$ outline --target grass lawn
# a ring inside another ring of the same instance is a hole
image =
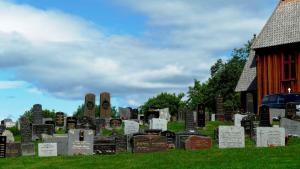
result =
[[[63,169],[68,168],[77,169],[92,169],[97,168],[110,169],[114,169],[118,168],[123,169],[130,169],[134,168],[138,169],[159,168],[177,169],[190,168],[197,168],[201,169],[210,168],[212,169],[219,168],[223,169],[228,168],[250,168],[248,169],[259,168],[298,169],[300,168],[300,138],[290,138],[289,141],[288,146],[276,148],[255,148],[254,142],[248,138],[246,138],[246,148],[238,149],[218,149],[216,144],[209,150],[194,151],[176,150],[172,150],[165,152],[141,154],[121,153],[109,156],[71,156],[44,158],[40,158],[36,156],[32,157],[25,157],[0,159],[0,168],[7,169],[15,168],[26,169],[47,169]],[[220,122],[210,122],[204,129],[200,129],[201,132],[212,137],[214,128],[221,124]],[[170,123],[168,127],[175,132],[180,131],[184,127],[184,123]]]

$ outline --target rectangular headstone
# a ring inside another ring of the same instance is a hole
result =
[[[139,132],[139,123],[135,122],[136,121],[125,120],[124,123],[125,124],[124,127],[124,133],[125,135],[137,133]]]
[[[271,123],[272,119],[271,120],[270,110],[269,106],[264,105],[260,107],[259,110],[260,122],[259,126],[264,127],[271,127]]]
[[[46,157],[57,156],[57,143],[39,143],[38,146],[38,156],[41,157]]]
[[[0,158],[5,158],[6,154],[6,136],[0,136]]]
[[[36,105],[33,105],[32,112],[32,116],[33,124],[43,124],[43,116],[42,105],[38,104],[34,104]]]
[[[171,119],[171,116],[169,112],[169,108],[165,108],[163,109],[159,109],[159,114],[160,112],[159,117],[160,119],[164,119],[168,121],[168,123]]]
[[[244,117],[246,117],[246,115],[236,114],[234,116],[234,125],[237,127],[241,127],[241,122]]]
[[[32,140],[32,127],[31,127],[29,119],[26,117],[21,117],[20,122],[20,126],[21,142],[24,143],[30,143]]]
[[[7,143],[6,146],[6,157],[17,157],[21,156],[21,143]]]
[[[219,132],[218,136],[219,144],[219,148],[241,148],[245,147],[245,138],[244,129],[243,127],[229,126],[219,126],[218,132]]]
[[[95,120],[95,100],[96,96],[94,94],[90,93],[88,95],[87,93],[85,97],[84,112],[84,116],[89,117],[92,121],[94,124]]]
[[[70,129],[68,133],[68,155],[92,155],[93,153],[94,134],[94,131],[92,130],[74,129]]]
[[[58,112],[57,111],[55,120],[56,126],[57,127],[64,127],[65,126],[65,122],[64,113],[62,112]]]
[[[123,152],[127,151],[127,146],[128,148],[127,141],[128,143],[127,138],[129,138],[125,135],[116,135],[115,137],[116,151],[119,152]]]
[[[161,136],[165,136],[167,139],[167,146],[169,149],[174,148],[175,148],[176,142],[176,134],[174,132],[168,131],[163,131],[165,132],[161,132]]]
[[[187,131],[194,130],[194,116],[193,112],[189,111],[187,111],[185,117],[185,127]]]
[[[55,129],[53,125],[49,124],[35,125],[36,124],[32,125],[32,140],[35,140],[43,138],[41,136],[42,134],[53,135],[55,131]]]
[[[166,151],[167,149],[166,141],[166,137],[157,135],[135,135],[137,136],[133,136],[133,152],[136,153],[154,152],[161,151]]]
[[[119,111],[120,119],[125,120],[127,120],[131,119],[131,110],[129,108],[125,108],[119,107]]]
[[[299,138],[300,134],[300,122],[292,120],[285,118],[281,118],[280,122],[280,126],[284,128],[285,128],[286,134],[287,134],[291,136],[298,136]]]
[[[150,121],[150,129],[156,129],[164,131],[168,130],[167,129],[167,125],[168,121],[166,119],[152,118]]]
[[[205,127],[206,117],[205,110],[205,106],[202,104],[198,104],[197,113],[197,123],[198,127]]]
[[[67,122],[66,127],[67,131],[69,131],[71,129],[76,129],[77,123],[77,118],[73,117],[67,117],[67,119],[66,124]]]
[[[109,118],[111,117],[111,113],[110,115],[111,111],[110,98],[110,93],[104,92],[100,94],[100,118]]]
[[[46,143],[57,143],[57,154],[60,155],[68,155],[68,135],[66,134],[54,134],[53,137],[47,138],[43,141]]]
[[[211,121],[213,121],[214,123],[215,119],[215,114],[212,114],[211,117]]]
[[[21,144],[22,156],[34,156],[35,154],[35,147],[33,143],[23,143]]]
[[[217,114],[224,114],[224,108],[223,97],[220,95],[219,94],[216,98],[216,106]]]
[[[97,154],[102,155],[115,154],[116,152],[116,145],[115,138],[111,137],[101,137],[96,139],[95,138],[94,145],[94,153]]]
[[[212,139],[208,137],[193,135],[191,136],[189,136],[185,142],[185,149],[188,150],[195,150],[210,149],[212,146]]]
[[[274,127],[258,127],[256,133],[256,146],[259,147],[272,147],[281,146],[285,146],[285,130],[284,128]]]

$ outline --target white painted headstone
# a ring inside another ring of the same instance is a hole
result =
[[[38,156],[41,157],[46,157],[57,156],[57,143],[39,143],[38,146]]]
[[[245,147],[245,140],[244,129],[243,127],[229,126],[219,126],[219,148],[241,148]]]
[[[2,136],[6,136],[6,142],[8,143],[12,143],[16,140],[14,140],[14,136],[12,132],[9,130],[4,130],[4,133],[3,131]]]
[[[286,134],[289,135],[294,136],[298,136],[299,138],[300,134],[300,122],[292,120],[286,118],[282,118],[280,122],[280,126],[284,128],[285,128]]]
[[[169,108],[165,108],[163,109],[159,109],[160,114],[159,117],[160,119],[164,119],[168,121],[169,122],[171,118],[171,116],[169,112]]]
[[[125,125],[124,126],[124,133],[125,135],[137,133],[139,132],[139,123],[134,121],[126,120],[123,121]]]
[[[168,121],[164,119],[154,118],[153,117],[150,121],[150,129],[158,129],[164,131],[168,130],[167,129],[167,125]]]
[[[246,117],[246,115],[236,114],[234,116],[234,125],[238,127],[242,126],[241,125],[241,122],[244,117]]]
[[[284,128],[274,127],[259,127],[255,130],[257,130],[256,137],[256,146],[259,147],[272,147],[281,146],[285,146],[285,130]]]
[[[215,114],[212,114],[211,117],[211,121],[215,121]]]

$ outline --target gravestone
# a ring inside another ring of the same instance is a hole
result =
[[[216,108],[217,114],[224,114],[224,108],[223,97],[220,95],[219,94],[216,98]]]
[[[22,156],[34,156],[35,154],[35,147],[33,143],[23,143],[21,144]]]
[[[21,151],[21,143],[7,143],[6,146],[6,157],[17,157],[21,156],[22,152]]]
[[[120,119],[124,120],[128,120],[131,119],[131,110],[129,108],[125,108],[119,107],[119,109]]]
[[[149,110],[145,112],[144,117],[145,121],[143,122],[148,123],[149,123],[149,119],[150,120],[153,118],[159,118],[159,111],[156,109],[149,109]]]
[[[125,120],[124,123],[124,134],[127,135],[137,133],[139,132],[139,123],[135,122],[136,121]]]
[[[229,126],[219,126],[218,133],[219,148],[241,148],[245,147],[245,140],[244,129],[243,127]]]
[[[53,125],[51,124],[45,124],[39,125],[33,124],[32,127],[32,140],[42,139],[40,138],[42,138],[42,134],[53,135],[55,131],[55,129]]]
[[[32,127],[31,127],[29,119],[27,117],[23,116],[22,118],[21,116],[20,122],[20,126],[21,142],[24,143],[28,143],[32,141]]]
[[[253,115],[250,114],[248,115],[242,119],[241,124],[242,128],[243,126],[245,130],[245,134],[250,135],[252,137],[254,133],[254,129],[255,127],[253,122],[255,119],[255,115],[251,114]]]
[[[137,136],[133,136],[133,153],[144,153],[149,152],[166,151],[167,149],[167,142],[166,137],[157,135],[135,135]]]
[[[160,129],[146,129],[148,130],[144,130],[144,133],[148,135],[161,135],[162,130]]]
[[[110,97],[110,93],[104,92],[105,93],[101,93],[100,96],[100,118],[107,119],[105,118],[110,118],[111,116],[110,112],[111,110]]]
[[[57,112],[56,115],[55,119],[56,127],[60,127],[61,128],[65,126],[64,122],[65,123],[64,117],[65,117],[63,112]]]
[[[54,129],[55,127],[55,122],[53,121],[45,121],[45,124],[52,125],[53,125]]]
[[[48,157],[57,156],[57,143],[39,143],[38,146],[38,156],[41,157]]]
[[[296,117],[296,112],[297,108],[296,110],[296,104],[292,103],[287,103],[286,106],[285,113],[285,117],[289,119],[295,119]]]
[[[104,155],[115,154],[116,152],[116,145],[115,138],[113,137],[100,137],[94,140],[94,148],[93,146],[94,152],[95,154]]]
[[[70,129],[76,129],[77,125],[77,118],[75,117],[67,117],[67,121],[66,128],[68,132]]]
[[[161,136],[165,136],[167,139],[167,147],[170,149],[175,148],[176,140],[176,134],[174,132],[168,131],[163,131],[162,133],[161,131]]]
[[[96,135],[101,135],[101,129],[107,128],[106,127],[106,121],[107,120],[103,119],[96,118]]]
[[[241,122],[243,118],[247,116],[248,115],[236,114],[234,116],[234,126],[239,127],[241,127]]]
[[[6,156],[6,136],[0,136],[0,158],[5,158]]]
[[[138,109],[132,109],[131,114],[131,119],[138,119]]]
[[[9,130],[5,130],[2,134],[2,136],[6,136],[6,139],[7,143],[13,143],[15,141],[13,133]]]
[[[32,112],[32,116],[33,124],[43,124],[43,116],[42,105],[38,104],[34,104],[36,105],[33,105]]]
[[[234,111],[230,108],[226,108],[224,111],[224,120],[228,122],[232,121],[233,119],[232,120],[233,116],[232,118],[233,114],[232,112]]]
[[[42,125],[43,124],[48,124],[50,121],[53,122],[53,119],[51,118],[43,118],[42,122],[43,121]],[[53,124],[55,124],[54,122]],[[52,124],[52,123],[51,122],[51,124]]]
[[[300,122],[292,120],[285,118],[281,118],[280,123],[280,127],[285,128],[286,134],[290,136],[295,136],[299,137],[300,135]]]
[[[166,119],[152,118],[150,121],[150,129],[156,129],[164,131],[168,130],[167,129],[167,125],[168,121]]]
[[[264,105],[260,107],[259,112],[260,118],[260,122],[259,126],[262,127],[271,127],[271,121],[272,119],[270,117],[270,111],[269,106]]]
[[[212,114],[211,117],[211,121],[213,121],[214,122],[216,118],[215,119],[215,114]]]
[[[81,117],[80,117],[77,123],[76,129],[77,127],[77,129],[96,130],[96,127],[94,123],[92,118],[85,116]]]
[[[92,121],[94,124],[95,120],[95,100],[96,96],[94,94],[90,93],[88,95],[87,93],[85,97],[84,112],[84,116],[89,117]]]
[[[285,146],[285,130],[284,128],[274,127],[258,127],[256,133],[256,146],[259,147],[270,147]]]
[[[171,119],[171,116],[169,112],[169,108],[165,108],[163,109],[159,109],[159,114],[160,112],[159,117],[160,119],[164,119],[168,121],[168,123]]]
[[[115,135],[117,136],[113,136],[115,137],[116,151],[119,152],[123,152],[127,151],[127,150],[128,144],[127,146],[128,140],[127,141],[128,137],[125,135]]]
[[[212,139],[208,137],[193,135],[191,136],[189,136],[185,142],[185,149],[188,150],[195,150],[210,149],[212,146]]]
[[[121,128],[122,126],[122,120],[120,119],[111,119],[110,122],[110,127],[113,128]]]
[[[66,134],[56,134],[44,140],[45,143],[57,143],[57,154],[60,155],[68,155],[68,135]]]
[[[205,115],[205,108],[204,104],[198,104],[197,111],[197,123],[198,127],[205,127],[206,118]]]
[[[0,135],[2,135],[2,134],[6,129],[7,128],[3,125],[0,125]]]
[[[194,131],[194,121],[193,112],[188,111],[187,113],[186,111],[185,120],[185,125],[186,131]]]
[[[70,129],[68,133],[68,155],[92,155],[93,153],[94,135],[94,131],[92,130],[74,129]]]

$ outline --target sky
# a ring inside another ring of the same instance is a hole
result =
[[[186,92],[195,79],[205,82],[208,78],[210,68],[217,59],[221,58],[225,60],[230,56],[232,49],[240,47],[253,37],[253,34],[258,34],[275,8],[279,0],[225,0],[212,0],[208,1],[190,0],[0,0],[0,119],[7,118],[16,119],[33,105],[37,103],[42,104],[43,108],[63,112],[72,115],[76,108],[84,102],[85,93],[94,93],[98,105],[101,92],[111,92],[112,105],[118,107],[136,107],[142,104],[149,98],[163,92],[179,93]]]

